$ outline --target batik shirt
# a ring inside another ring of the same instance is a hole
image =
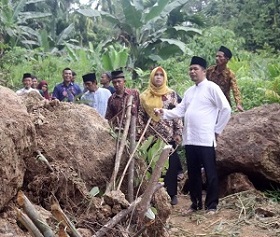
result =
[[[220,86],[221,89],[225,95],[230,104],[231,104],[230,95],[230,91],[232,88],[234,99],[236,104],[241,104],[241,97],[236,78],[234,73],[228,68],[226,68],[221,72],[218,71],[215,65],[208,67],[206,74],[206,78],[211,81],[215,82],[216,84]]]
[[[181,118],[175,118],[177,119],[169,120],[160,120],[157,122],[153,120],[151,120],[150,125],[147,130],[145,136],[146,137],[150,137],[148,136],[152,135],[156,137],[162,138],[167,142],[169,142],[174,141],[174,137],[178,135],[181,136],[182,134],[183,125],[182,120]],[[173,109],[178,103],[178,98],[176,92],[172,92],[162,96],[163,106],[164,109]],[[138,119],[141,130],[143,130],[146,125],[149,118],[149,115],[147,114],[142,106],[140,106]]]
[[[55,86],[53,93],[53,97],[59,100],[60,101],[73,102],[76,96],[82,93],[82,91],[78,85],[74,83],[71,82],[67,87],[64,83],[61,83]]]
[[[125,120],[126,110],[123,110],[127,107],[127,103],[129,96],[129,95],[133,95],[133,100],[132,105],[131,114],[137,116],[140,102],[139,95],[139,91],[134,89],[130,89],[126,88],[123,95],[119,95],[115,93],[112,94],[108,101],[107,111],[106,114],[105,118],[109,120],[109,121],[112,125],[120,127],[124,127],[125,123]],[[122,114],[124,114],[123,120],[122,118]],[[122,124],[119,123],[122,121]]]

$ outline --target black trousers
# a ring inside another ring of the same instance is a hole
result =
[[[164,182],[167,192],[171,198],[176,195],[177,195],[177,174],[183,171],[180,159],[178,154],[176,150],[171,155],[169,158],[169,166],[164,179]],[[170,142],[170,145],[172,145],[174,149],[176,146],[175,142]]]
[[[192,145],[186,145],[185,147],[187,158],[187,163],[189,182],[190,195],[192,203],[191,208],[196,209],[202,209],[202,186],[201,167],[204,167],[207,183],[207,192],[205,202],[205,209],[216,209],[218,204],[218,177],[216,167],[216,157],[215,148],[213,147],[196,146]]]

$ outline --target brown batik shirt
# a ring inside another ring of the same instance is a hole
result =
[[[212,81],[216,83],[221,89],[225,95],[230,104],[231,104],[230,95],[230,91],[232,88],[234,99],[236,104],[241,104],[241,97],[237,82],[235,75],[229,68],[225,68],[222,72],[219,72],[216,67],[216,65],[213,65],[208,68],[206,72],[206,78],[210,81]]]
[[[169,142],[174,141],[174,137],[177,135],[181,136],[182,135],[183,123],[181,118],[177,118],[179,119],[167,120],[161,120],[157,122],[153,120],[152,119],[149,127],[146,132],[145,137],[147,137],[151,135],[162,138],[167,142]],[[167,109],[171,109],[175,107],[178,103],[177,102],[177,96],[176,92],[173,91],[173,92],[162,96],[163,106],[163,108]],[[142,131],[146,125],[149,118],[149,116],[145,111],[144,109],[140,104],[138,120],[139,118],[139,125],[141,129]]]
[[[139,91],[135,89],[131,89],[125,88],[124,94],[123,95],[119,95],[115,93],[114,92],[108,100],[108,104],[105,118],[114,126],[122,127],[123,128],[125,124],[125,120],[126,113],[127,103],[129,96],[129,95],[133,95],[133,99],[131,113],[133,115],[138,116],[138,111],[140,102],[139,95]]]

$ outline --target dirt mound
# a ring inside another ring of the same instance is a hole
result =
[[[41,107],[40,101],[37,108],[28,99],[25,102],[33,105],[30,114],[31,118],[35,125],[36,131],[36,140],[37,146],[36,150],[40,151],[49,162],[52,168],[52,171],[43,163],[38,160],[35,162],[36,153],[25,160],[27,168],[24,188],[28,193],[29,197],[35,197],[33,201],[48,208],[48,199],[52,194],[58,199],[61,204],[73,208],[79,205],[93,187],[97,186],[103,191],[111,175],[111,170],[107,167],[113,167],[114,163],[115,146],[115,142],[113,138],[110,134],[110,129],[107,121],[100,116],[97,112],[88,106],[78,104],[62,103],[55,107],[49,108]],[[34,97],[34,101],[38,100]],[[34,200],[39,198],[41,200]]]
[[[262,189],[269,188],[270,184],[277,186],[280,186],[280,170],[274,167],[279,167],[280,163],[280,104],[272,104],[258,107],[242,113],[235,114],[231,119],[224,132],[218,140],[217,153],[217,165],[220,175],[228,175],[232,173],[242,173],[248,176],[250,181],[258,188]]]
[[[19,188],[22,186],[25,169],[24,158],[29,157],[34,149],[35,132],[35,128],[26,110],[25,106],[20,98],[16,96],[14,92],[7,88],[0,86],[0,109],[1,113],[0,132],[0,161],[1,165],[0,170],[1,181],[0,196],[0,209],[2,209],[16,194]]]

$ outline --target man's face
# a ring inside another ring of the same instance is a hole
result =
[[[24,88],[28,89],[31,88],[32,84],[32,78],[30,77],[26,78],[24,78],[23,81]]]
[[[123,92],[125,85],[125,79],[123,78],[115,78],[117,79],[113,79],[112,82],[113,85],[116,90],[116,93],[120,93]]]
[[[107,75],[107,73],[106,75],[105,73],[101,75],[100,84],[105,85],[108,83],[109,83],[110,80],[109,79]]]
[[[164,81],[164,75],[162,71],[161,70],[157,70],[154,76],[153,81],[153,85],[157,87],[159,87],[163,85]]]
[[[91,92],[94,92],[96,88],[96,83],[91,81],[86,81],[84,84],[87,90]]]
[[[196,83],[197,84],[201,82],[205,77],[206,71],[204,68],[199,65],[195,64],[194,64],[189,67],[189,75],[192,81]]]
[[[224,54],[223,52],[219,51],[218,51],[216,55],[216,64],[220,66],[222,65],[226,65],[228,61],[228,59]]]
[[[72,75],[71,79],[71,83],[72,81],[74,84],[76,77],[77,76]]]
[[[35,88],[36,89],[38,85],[38,81],[37,78],[33,78],[32,81],[32,88]]]
[[[64,82],[71,82],[72,78],[72,71],[70,70],[64,70],[63,72],[63,76],[62,74]]]

